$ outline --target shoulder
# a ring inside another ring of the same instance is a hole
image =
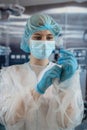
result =
[[[28,65],[28,63],[23,63],[25,64],[19,64],[6,67],[3,67],[0,71],[2,73],[8,73],[12,72],[12,73],[16,72],[20,72],[21,71],[26,70],[26,69]]]

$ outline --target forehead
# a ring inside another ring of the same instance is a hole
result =
[[[34,35],[50,35],[48,34],[53,35],[49,30],[40,30],[42,31],[38,31],[33,34]]]

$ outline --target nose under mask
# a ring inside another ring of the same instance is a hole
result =
[[[55,49],[55,41],[49,41],[35,40],[30,40],[30,46],[29,44],[30,48],[30,51],[33,56],[38,59],[45,59],[49,57],[54,49]]]

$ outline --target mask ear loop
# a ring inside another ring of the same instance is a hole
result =
[[[32,34],[28,41],[28,44],[30,48],[30,43],[32,39],[33,41],[32,36]]]
[[[32,39],[32,36],[31,36],[28,41],[29,45],[30,43],[30,41],[34,39]]]

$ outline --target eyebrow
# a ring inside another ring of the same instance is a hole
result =
[[[33,34],[36,35],[42,35],[38,33],[35,33],[37,34]]]
[[[53,36],[53,34],[46,34],[49,36]],[[36,35],[42,35],[38,33],[35,33],[37,34],[33,34]]]

